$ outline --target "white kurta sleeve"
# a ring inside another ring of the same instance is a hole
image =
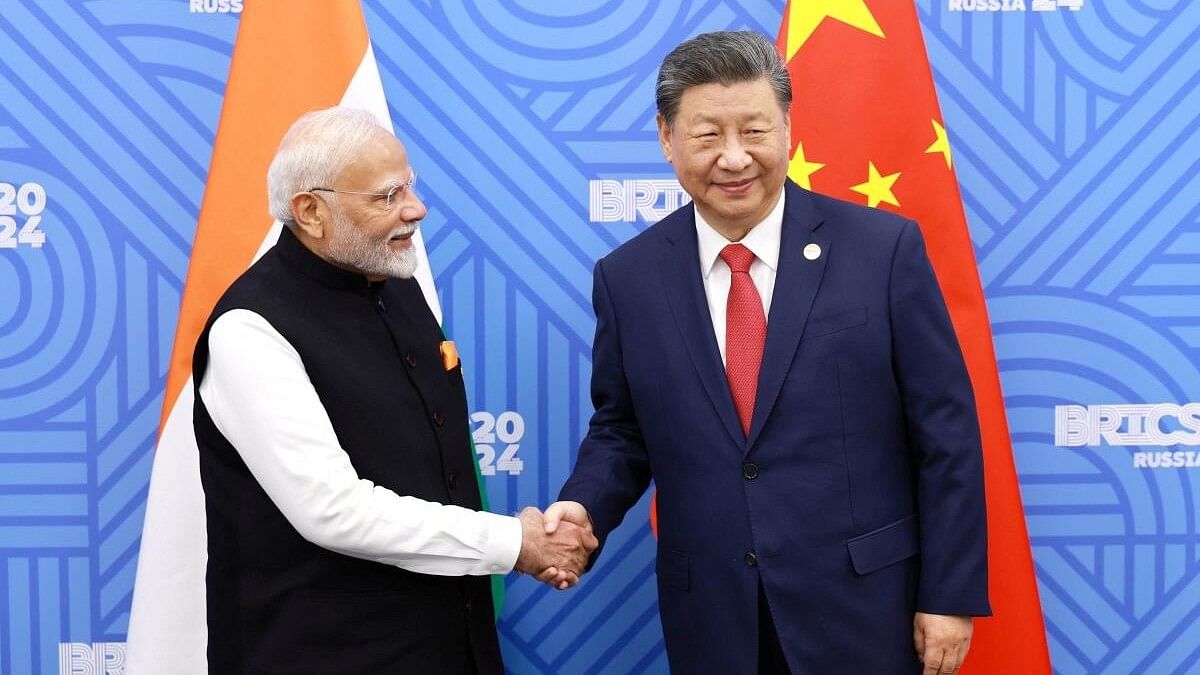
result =
[[[506,574],[513,569],[521,546],[522,531],[519,519],[399,495],[358,476],[339,440],[295,348],[260,315],[243,308],[226,312],[214,324],[208,336],[209,361],[198,392],[216,427],[235,448],[259,484],[290,523],[308,541],[339,553],[392,565],[415,572],[440,575]]]

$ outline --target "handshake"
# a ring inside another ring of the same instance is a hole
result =
[[[575,586],[587,565],[589,557],[598,548],[598,541],[593,532],[591,520],[585,508],[577,502],[555,502],[543,513],[535,507],[527,507],[517,514],[522,526],[522,542],[515,568],[519,573],[526,573],[557,589],[562,590]]]

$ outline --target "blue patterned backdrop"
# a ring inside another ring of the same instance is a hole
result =
[[[971,0],[917,1],[989,304],[1055,670],[1060,673],[1200,672],[1200,542],[1197,525],[1200,468],[1160,466],[1158,451],[1195,451],[1200,441],[1166,446],[1131,440],[1137,413],[1112,407],[1124,420],[1091,446],[1064,442],[1055,407],[1200,402],[1200,4],[1184,0],[1032,1],[1013,11],[971,11]],[[66,673],[77,660],[120,662],[168,357],[237,24],[236,3],[191,0],[0,0],[0,673]],[[654,139],[652,83],[660,57],[685,37],[705,30],[746,28],[776,34],[782,1],[641,2],[497,0],[367,1],[363,4],[396,128],[420,172],[430,215],[424,227],[449,332],[463,352],[478,442],[494,450],[487,482],[494,511],[551,502],[568,472],[590,411],[591,267],[595,260],[648,223],[601,218],[589,208],[589,181],[672,178]],[[643,502],[631,512],[595,569],[575,591],[557,594],[526,579],[511,579],[500,627],[506,662],[513,673],[666,672],[652,571],[654,545]]]

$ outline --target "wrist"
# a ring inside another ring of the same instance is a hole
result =
[[[540,571],[536,566],[540,553],[538,544],[542,534],[542,524],[538,512],[527,509],[517,516],[521,530],[521,537],[520,546],[515,565],[515,569],[521,572]]]

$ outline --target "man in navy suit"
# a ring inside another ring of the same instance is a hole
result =
[[[602,543],[654,479],[660,535],[656,565],[662,622],[671,669],[677,673],[914,673],[954,673],[968,652],[973,616],[988,615],[987,552],[981,447],[971,384],[917,224],[896,215],[814,194],[787,180],[791,91],[786,67],[770,40],[750,32],[702,34],[677,46],[661,65],[656,88],[660,143],[692,201],[597,262],[594,283],[593,417],[572,475],[547,513],[548,529],[561,520],[593,525]]]

